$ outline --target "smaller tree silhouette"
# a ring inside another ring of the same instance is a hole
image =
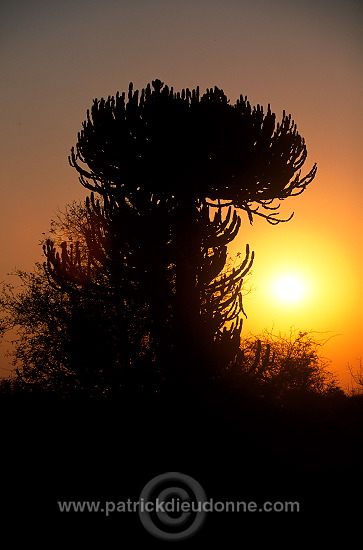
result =
[[[19,270],[15,272],[20,281],[20,289],[10,285],[3,285],[0,302],[5,334],[11,330],[12,336],[13,354],[13,365],[16,369],[17,379],[25,384],[29,383],[31,387],[53,388],[57,386],[63,389],[67,384],[67,379],[71,380],[72,374],[67,367],[64,355],[64,331],[67,312],[67,297],[59,294],[49,285],[41,265],[37,264],[33,273],[29,273]],[[73,387],[77,384],[74,378],[71,383]]]
[[[240,351],[234,362],[226,370],[224,376],[234,388],[238,388],[247,393],[276,400],[283,400],[290,395],[298,396],[315,395],[323,396],[336,394],[342,392],[337,382],[335,375],[328,370],[330,362],[318,353],[324,341],[317,339],[312,332],[291,330],[289,335],[277,335],[266,331],[260,336],[247,338],[242,341]]]
[[[125,284],[120,286],[120,279],[114,284],[115,272],[107,269],[103,248],[106,231],[99,221],[91,217],[86,204],[74,203],[53,222],[50,232],[53,240],[45,239],[44,248],[55,263],[36,264],[34,272],[30,273],[19,270],[15,272],[20,281],[20,287],[4,285],[0,299],[3,332],[15,331],[13,357],[17,375],[24,385],[30,388],[40,387],[65,393],[84,392],[90,395],[108,395],[146,386],[153,392],[158,382],[156,368],[145,325],[146,307],[129,273],[123,273]]]
[[[363,363],[360,357],[358,366],[354,371],[352,366],[348,364],[348,370],[351,376],[352,386],[349,393],[353,396],[363,396]]]

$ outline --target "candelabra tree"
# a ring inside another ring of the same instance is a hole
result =
[[[104,278],[107,273],[108,289],[120,297],[120,307],[131,303],[133,297],[145,319],[144,337],[157,356],[163,357],[161,364],[168,364],[175,372],[192,374],[195,379],[206,362],[207,353],[219,364],[223,353],[231,355],[238,349],[242,317],[241,287],[243,278],[251,266],[253,258],[247,246],[245,259],[238,268],[226,273],[227,246],[237,234],[241,221],[239,211],[245,211],[251,224],[256,214],[273,224],[281,222],[278,210],[282,200],[303,192],[316,175],[316,165],[304,176],[300,176],[307,154],[305,143],[290,115],[284,113],[279,124],[269,105],[266,114],[260,106],[252,108],[243,95],[232,106],[224,92],[216,87],[201,95],[198,88],[176,92],[156,79],[140,92],[130,84],[128,92],[94,101],[70,156],[70,164],[78,171],[80,183],[92,193],[86,207],[97,223],[98,233],[88,234],[89,259],[82,265],[79,249],[65,244],[59,253],[51,242],[46,244],[47,273],[60,284],[72,284],[79,288],[95,284],[88,275],[97,264]]]

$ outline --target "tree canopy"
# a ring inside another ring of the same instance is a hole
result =
[[[242,94],[233,106],[222,90],[216,87],[201,95],[198,88],[176,92],[156,79],[140,92],[130,84],[127,96],[125,92],[99,100],[95,99],[79,134],[76,147],[72,149],[70,161],[79,173],[82,185],[103,195],[114,195],[127,197],[135,207],[144,201],[144,194],[149,192],[161,199],[166,196],[177,201],[183,198],[221,200],[252,213],[261,213],[256,208],[256,204],[264,209],[276,208],[274,202],[301,193],[315,177],[316,165],[302,178],[301,169],[308,155],[305,143],[290,115],[283,114],[281,122],[276,123],[276,116],[268,106],[266,114],[260,104],[253,108]],[[270,211],[266,216],[268,220],[275,221]]]

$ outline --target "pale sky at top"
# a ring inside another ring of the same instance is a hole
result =
[[[308,153],[305,172],[317,161],[319,169],[316,180],[304,195],[286,202],[285,212],[296,211],[295,218],[286,225],[274,227],[259,222],[250,229],[245,221],[235,246],[241,250],[248,241],[256,253],[254,272],[258,284],[264,272],[289,257],[302,256],[306,264],[316,266],[317,279],[331,275],[329,295],[317,293],[316,318],[318,327],[344,334],[337,349],[329,352],[339,358],[339,368],[344,369],[344,357],[353,364],[363,353],[360,336],[362,297],[360,279],[363,263],[360,257],[361,239],[363,234],[361,133],[363,100],[362,62],[363,58],[363,8],[361,2],[352,0],[308,1],[268,0],[148,1],[76,0],[72,1],[14,0],[0,6],[0,47],[1,85],[0,104],[2,127],[0,151],[1,210],[0,281],[15,267],[31,269],[35,261],[42,260],[39,242],[56,210],[85,195],[66,159],[93,99],[125,90],[131,80],[139,89],[157,77],[176,89],[199,86],[202,91],[215,85],[223,89],[233,103],[242,92],[254,104],[270,105],[280,118],[283,109],[291,113],[307,143]],[[259,325],[248,302],[250,331]],[[311,326],[302,328],[314,328],[314,316],[310,311]]]

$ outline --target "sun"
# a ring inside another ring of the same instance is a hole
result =
[[[272,291],[275,298],[284,303],[289,305],[295,304],[302,301],[306,297],[307,289],[306,283],[302,277],[296,274],[284,274],[276,277],[272,284]]]

